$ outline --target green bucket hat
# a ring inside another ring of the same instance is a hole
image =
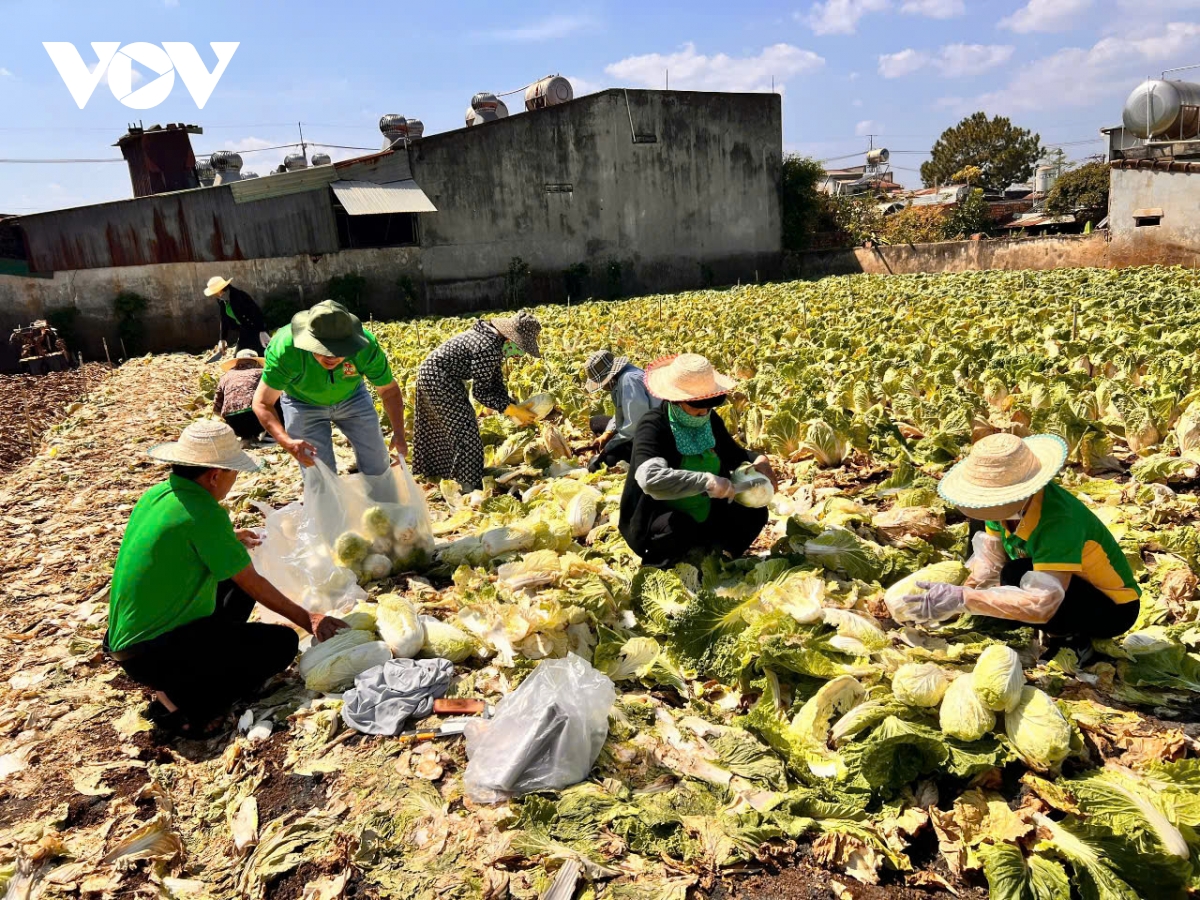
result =
[[[308,310],[297,313],[291,321],[292,340],[295,347],[321,355],[335,357],[351,357],[369,345],[360,320],[339,303],[326,299]]]

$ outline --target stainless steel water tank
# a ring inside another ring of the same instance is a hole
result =
[[[1123,123],[1126,129],[1140,138],[1150,138],[1159,136],[1186,137],[1194,136],[1183,131],[1194,131],[1197,113],[1200,108],[1200,84],[1179,81],[1149,80],[1137,86],[1131,93],[1125,103],[1123,111]]]
[[[524,97],[526,110],[531,111],[557,105],[568,102],[573,99],[573,90],[569,80],[559,75],[552,75],[543,78],[526,88]]]
[[[303,153],[296,152],[287,154],[284,160],[283,165],[289,172],[307,168],[308,164],[306,157]]]
[[[311,161],[311,165],[314,166],[331,165],[332,161],[331,157],[328,153],[320,152],[312,154]]]

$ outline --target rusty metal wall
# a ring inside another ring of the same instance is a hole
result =
[[[38,272],[182,262],[205,262],[333,253],[339,248],[329,189],[322,187],[315,190],[236,205],[228,187],[214,187],[21,217],[20,223],[26,235],[31,270]]]

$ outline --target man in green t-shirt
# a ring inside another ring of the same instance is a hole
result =
[[[306,612],[257,573],[246,549],[260,543],[254,531],[236,531],[219,502],[230,492],[239,471],[255,471],[259,465],[241,449],[240,441],[227,424],[211,419],[191,423],[177,441],[152,448],[151,457],[172,464],[171,476],[142,495],[131,513],[116,560],[110,591],[109,621],[104,647],[132,679],[156,691],[150,714],[165,730],[197,734],[217,715],[290,665],[297,652],[298,637],[291,627],[247,621],[256,601],[322,641],[346,626],[339,619]]]
[[[253,409],[266,431],[305,468],[319,459],[336,472],[331,426],[336,424],[354,449],[359,470],[368,475],[382,475],[392,463],[371,398],[363,379],[375,385],[392,428],[391,448],[402,458],[406,452],[403,396],[376,338],[342,305],[328,299],[294,316],[289,327],[278,330],[266,349],[263,377],[253,399]],[[282,398],[283,422],[277,415],[274,404]]]

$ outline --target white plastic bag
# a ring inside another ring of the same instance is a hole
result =
[[[380,476],[353,475],[339,476],[320,461],[304,470],[304,500],[267,513],[264,542],[251,553],[257,571],[284,594],[310,612],[335,613],[351,609],[368,596],[359,584],[422,566],[431,554],[434,542],[425,500],[403,461]]]
[[[586,779],[607,738],[609,712],[616,696],[612,680],[574,653],[565,658],[544,660],[513,692],[501,700],[491,721],[472,722],[465,731],[468,764],[463,780],[469,797],[478,802],[495,802],[526,793],[562,789]]]

